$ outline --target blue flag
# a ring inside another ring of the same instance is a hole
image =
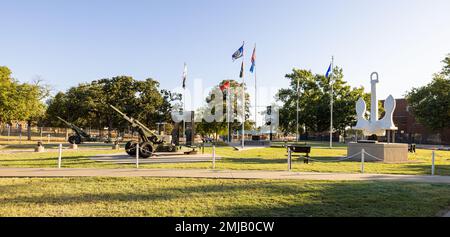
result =
[[[326,78],[329,78],[330,75],[332,70],[332,67],[331,62],[326,73]]]
[[[235,61],[237,59],[242,57],[243,56],[244,46],[243,44],[236,52],[234,52],[232,56],[232,60]]]

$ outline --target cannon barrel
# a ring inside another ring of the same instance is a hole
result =
[[[57,118],[63,122],[68,126],[74,131],[75,131],[75,133],[82,137],[87,138],[91,137],[90,136],[90,135],[86,133],[83,129],[75,125],[74,124],[67,121],[58,116],[56,116]]]
[[[152,135],[157,135],[153,132],[143,124],[139,121],[131,117],[129,117],[124,113],[122,112],[118,109],[112,105],[109,105],[109,106],[122,116],[122,117],[130,123],[131,123],[132,127],[136,127],[139,128]]]
[[[56,116],[56,117],[70,127],[74,126],[72,125],[74,124],[70,123],[67,121],[58,116]]]

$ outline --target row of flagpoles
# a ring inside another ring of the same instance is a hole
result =
[[[244,148],[245,146],[245,92],[245,88],[244,81],[245,83],[244,70],[244,51],[245,41],[244,41],[241,47],[233,53],[232,58],[233,62],[238,59],[242,57],[241,67],[239,77],[242,78],[242,130],[241,147]],[[251,63],[250,72],[254,74],[255,80],[255,127],[256,129],[257,113],[257,97],[256,76],[256,44],[255,44],[251,58]],[[229,127],[228,129],[228,134],[229,132]]]
[[[243,149],[245,145],[244,140],[245,142],[245,90],[244,81],[245,83],[244,74],[244,52],[245,40],[241,47],[233,53],[232,58],[233,63],[236,59],[242,58],[241,67],[239,77],[242,78],[242,96],[243,100],[242,107],[242,134],[241,145]],[[256,43],[252,55],[251,59],[251,63],[250,72],[254,74],[255,80],[255,125],[256,127],[257,115],[257,96],[256,73]],[[183,99],[183,111],[185,111],[185,91],[187,76],[187,66],[185,62],[182,77]],[[227,119],[228,123],[228,141],[230,141],[230,119]],[[223,89],[228,89],[228,93],[229,95],[230,82],[228,81],[226,85],[223,86]],[[186,125],[183,119],[183,131],[185,134]],[[229,106],[227,104],[227,111]]]
[[[243,100],[242,105],[242,132],[241,145],[243,149],[245,145],[245,90],[244,81],[245,83],[244,74],[244,52],[245,40],[241,47],[232,54],[232,61],[242,58],[241,66],[239,76],[242,80],[242,96]],[[333,56],[326,73],[326,78],[330,79],[331,92],[330,93],[331,100],[330,101],[330,148],[332,148],[333,121],[333,76],[334,58]],[[251,66],[249,71],[254,74],[255,84],[255,127],[256,129],[257,115],[257,91],[256,68],[256,44],[255,44],[251,58]],[[183,86],[183,111],[185,111],[185,88],[187,76],[187,66],[184,62],[184,68],[182,77],[183,81],[182,88]],[[297,142],[299,137],[298,124],[298,115],[299,111],[298,104],[298,97],[297,99]],[[227,119],[228,123],[228,140],[230,143],[230,119]],[[223,89],[228,89],[228,93],[229,95],[230,82],[228,81],[226,87],[224,84]],[[183,132],[185,132],[185,122],[183,119]],[[297,86],[298,93],[299,91],[298,84]],[[227,104],[227,111],[229,108]]]

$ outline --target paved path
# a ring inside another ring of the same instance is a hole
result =
[[[431,176],[409,175],[373,174],[358,174],[336,173],[310,173],[298,172],[276,171],[255,171],[233,170],[222,170],[218,171],[202,169],[104,169],[82,168],[65,168],[61,169],[53,168],[0,168],[0,177],[90,177],[94,176],[105,177],[177,177],[200,178],[224,178],[228,179],[232,178],[241,179],[277,179],[300,180],[363,180],[386,181],[416,182],[437,183],[450,184],[450,176]]]

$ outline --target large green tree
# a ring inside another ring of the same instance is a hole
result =
[[[299,102],[299,127],[302,132],[312,131],[317,132],[329,131],[330,123],[330,112],[331,88],[330,79],[320,74],[314,74],[309,70],[293,69],[292,73],[285,75],[290,82],[290,88],[284,89],[280,89],[277,94],[277,98],[282,104],[280,111],[280,128],[286,133],[296,133],[296,114],[297,98]],[[364,88],[351,88],[343,78],[343,70],[335,66],[333,70],[333,125],[334,129],[340,132],[344,132],[346,127],[356,124],[355,115],[355,104],[359,97],[367,98],[369,95],[364,93]],[[307,131],[303,131],[304,124]]]
[[[43,101],[48,95],[49,90],[47,86],[42,84],[42,80],[36,80],[32,83],[21,83],[11,77],[11,72],[9,68],[2,66],[0,69],[0,123],[9,123],[12,121],[27,121],[28,125],[28,139],[31,140],[31,126],[33,121],[37,121],[44,115],[45,107]]]
[[[131,77],[125,76],[117,76],[119,77],[107,78],[98,80],[76,86],[69,89],[65,93],[61,92],[48,101],[48,108],[47,113],[48,123],[59,126],[63,125],[56,118],[56,116],[64,117],[78,125],[84,127],[92,127],[100,129],[107,127],[110,133],[113,128],[121,130],[129,127],[129,123],[109,107],[110,103],[128,115],[133,117],[139,120],[151,128],[156,128],[156,122],[164,121],[169,122],[171,105],[182,98],[177,94],[169,92],[166,90],[159,90],[159,83],[151,78],[142,81],[136,80]]]
[[[433,75],[433,79],[432,82],[423,87],[414,88],[405,95],[409,106],[417,121],[434,131],[439,131],[443,129],[450,128],[450,54],[442,61],[444,64],[442,71]]]

